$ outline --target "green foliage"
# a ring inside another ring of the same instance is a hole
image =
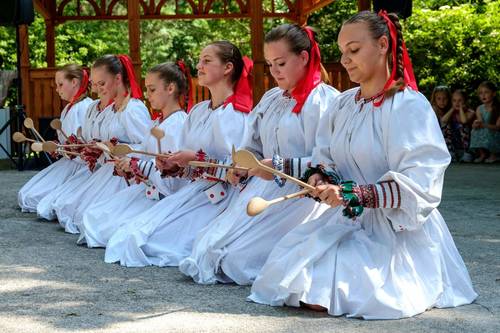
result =
[[[470,3],[453,6],[442,6],[433,10],[427,9],[414,8],[413,14],[404,24],[404,34],[415,69],[415,73],[422,91],[429,95],[435,85],[446,84],[452,87],[465,89],[470,95],[474,94],[477,86],[480,82],[487,79],[496,83],[500,83],[500,73],[498,63],[500,52],[500,1],[477,1],[477,4]],[[441,1],[428,1],[434,3],[438,3]]]
[[[500,74],[498,63],[500,52],[500,0],[413,0],[413,15],[404,22],[404,33],[421,90],[428,95],[436,84],[447,84],[474,93],[478,83],[486,79],[500,84]],[[158,63],[182,58],[189,64],[194,74],[198,55],[203,46],[214,40],[227,39],[238,45],[244,54],[251,56],[250,35],[250,23],[245,20],[150,20],[141,22],[141,55],[144,71]],[[128,29],[126,21],[89,21],[85,22],[67,22],[56,27],[56,65],[74,62],[88,66],[99,56],[110,53],[128,53]],[[331,4],[311,15],[308,24],[317,30],[324,62],[338,62],[341,56],[336,43],[338,32],[343,21],[358,11],[356,1],[336,0]],[[31,66],[35,68],[46,67],[45,54],[45,22],[39,14],[29,29],[30,53]],[[15,30],[11,27],[0,27],[0,56],[4,58],[5,68],[15,68]],[[264,30],[268,31],[274,26],[283,23],[283,19],[266,19]],[[270,1],[266,0],[263,6],[270,6]],[[119,8],[123,13],[126,8]],[[173,11],[167,7],[165,11]]]
[[[356,1],[346,1],[338,0],[311,15],[308,20],[308,25],[316,29],[318,42],[320,46],[322,59],[323,62],[338,62],[340,58],[340,52],[337,45],[337,36],[343,22],[348,18],[357,12],[357,5]]]

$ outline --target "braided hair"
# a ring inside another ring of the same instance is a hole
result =
[[[390,68],[392,68],[392,44],[393,42],[386,21],[380,16],[373,12],[367,11],[361,11],[344,22],[343,25],[364,22],[366,24],[371,35],[374,40],[378,40],[381,36],[386,36],[389,42],[389,46],[387,56],[387,60],[389,64]],[[403,40],[402,27],[399,21],[397,14],[389,13],[388,16],[394,25],[397,33],[396,48],[396,72],[395,77],[396,83],[386,91],[385,96],[390,97],[405,86],[404,79],[403,48]]]

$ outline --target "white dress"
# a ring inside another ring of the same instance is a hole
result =
[[[199,233],[195,241],[191,255],[180,263],[180,269],[183,273],[190,276],[198,283],[235,282],[239,284],[251,284],[257,275],[276,242],[297,225],[318,217],[329,206],[320,204],[311,199],[293,199],[271,206],[259,215],[252,217],[247,215],[246,207],[251,198],[258,196],[269,200],[302,190],[296,183],[288,182],[281,188],[273,181],[267,181],[254,176],[238,196],[233,197],[228,209]],[[247,135],[242,148],[253,151],[260,158],[271,159],[275,153],[286,158],[302,159],[295,165],[302,165],[302,170],[307,170],[306,165],[310,161],[316,132],[321,116],[333,102],[339,93],[333,87],[321,83],[308,96],[299,114],[291,112],[297,101],[284,95],[282,89],[275,88],[267,92],[251,113]]]
[[[184,258],[190,254],[192,243],[197,233],[225,209],[230,201],[230,197],[238,191],[230,186],[223,186],[221,182],[213,182],[202,179],[198,179],[183,187],[165,200],[161,200],[154,206],[131,220],[118,229],[108,242],[106,249],[105,261],[110,263],[119,261],[122,265],[136,267],[149,265],[166,266],[175,266]],[[230,156],[232,147],[240,145],[245,128],[247,114],[234,110],[232,104],[212,110],[209,107],[209,101],[205,101],[196,105],[191,111],[183,129],[181,150],[188,150],[197,151],[201,149],[210,157],[223,160]],[[213,203],[209,200],[206,191],[220,186],[224,196],[220,202]]]
[[[391,197],[386,185],[387,205],[380,204],[379,208],[365,208],[361,216],[354,221],[342,216],[342,208],[331,208],[317,219],[294,229],[277,244],[252,287],[250,301],[277,306],[299,306],[299,302],[320,305],[328,309],[328,314],[371,319],[394,319],[413,316],[433,307],[450,307],[471,303],[477,296],[472,287],[470,277],[445,223],[437,208],[440,202],[445,169],[451,160],[431,106],[421,93],[407,89],[386,100],[379,109],[371,103],[356,102],[354,97],[359,88],[354,88],[342,94],[335,105],[331,107],[318,132],[312,163],[335,164],[344,180],[353,180],[359,184],[374,184],[390,180]],[[400,208],[388,208],[398,200]],[[382,194],[378,193],[378,202],[382,203]]]
[[[86,243],[88,247],[105,247],[110,237],[123,222],[141,213],[155,205],[160,196],[165,197],[179,189],[187,181],[177,178],[161,178],[160,172],[151,163],[148,175],[148,184],[143,183],[130,185],[109,198],[98,202],[89,206],[83,216],[82,224],[79,226],[80,232],[80,237],[77,243]],[[182,128],[187,116],[186,112],[175,112],[157,126],[164,131],[165,135],[161,140],[161,146],[162,152],[173,152],[178,151],[180,142]],[[157,139],[149,133],[148,133],[141,149],[149,152],[158,153]],[[150,156],[140,155],[142,160],[149,160],[154,164],[154,160]],[[154,199],[152,193],[159,193]]]
[[[78,189],[81,185],[85,183],[92,174],[85,162],[79,158],[74,160],[82,164],[82,167],[66,181],[42,198],[38,204],[36,209],[38,217],[48,220],[53,220],[57,218],[55,211],[56,203],[59,198],[64,198]],[[101,100],[95,100],[89,105],[82,124],[82,136],[85,141],[88,142],[94,139],[99,139],[100,127],[104,118],[108,112],[112,112],[113,108],[112,104],[100,111],[98,107]]]
[[[56,201],[54,205],[58,220],[65,228],[65,230],[71,233],[77,233],[84,212],[87,207],[92,204],[109,197],[118,192],[127,186],[126,181],[121,177],[113,176],[114,164],[104,162],[98,170],[92,173],[90,177],[74,191]],[[108,141],[116,137],[120,143],[128,143],[132,149],[139,149],[145,135],[151,130],[152,122],[148,111],[143,102],[137,99],[131,98],[124,109],[120,112],[110,111],[104,118],[100,127],[99,138],[104,141]]]
[[[23,212],[36,212],[37,206],[41,199],[57,187],[65,182],[84,165],[78,162],[79,158],[73,160],[63,157],[38,173],[23,186],[18,193],[18,204]],[[62,129],[66,135],[76,134],[78,128],[82,126],[86,111],[93,100],[87,97],[75,104],[70,109],[68,103],[61,113],[60,119],[62,123]],[[58,132],[58,136],[59,142],[65,142],[63,135]]]

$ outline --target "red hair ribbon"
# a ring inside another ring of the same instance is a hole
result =
[[[244,55],[243,59],[244,65],[239,79],[235,86],[233,95],[229,96],[224,103],[224,107],[231,103],[232,103],[235,110],[245,113],[251,112],[253,105],[252,75],[253,65],[253,61]]]
[[[182,59],[177,61],[177,64],[182,73],[184,74],[187,82],[187,91],[181,104],[185,107],[187,112],[188,112],[188,114],[192,107],[194,102],[193,99],[193,88],[191,76],[189,70]],[[187,105],[185,105],[186,100],[187,101]]]
[[[83,69],[83,75],[82,79],[80,83],[80,86],[78,90],[69,103],[68,110],[69,111],[74,104],[79,100],[81,96],[87,92],[88,88],[89,80],[89,76],[87,70]]]
[[[393,64],[390,77],[384,86],[383,92],[387,91],[396,81],[397,65],[397,30],[394,24],[387,14],[387,10],[380,10],[378,15],[384,19],[388,27],[390,35],[391,40],[392,62]],[[405,86],[409,86],[412,90],[418,91],[418,88],[411,63],[406,46],[404,41],[402,42],[403,58],[404,83],[403,90]],[[384,97],[374,103],[374,105],[378,107],[383,103]]]
[[[120,54],[122,55],[117,55],[121,63],[124,67],[126,71],[128,78],[130,86],[130,94],[132,98],[141,98],[142,96],[142,91],[138,83],[137,83],[131,59],[128,55]]]
[[[321,59],[319,47],[315,40],[313,31],[308,27],[303,27],[304,30],[307,34],[311,44],[311,48],[309,56],[309,61],[307,65],[306,73],[304,77],[291,92],[291,96],[296,100],[296,104],[293,109],[292,112],[297,114],[301,112],[302,107],[310,93],[321,81]]]

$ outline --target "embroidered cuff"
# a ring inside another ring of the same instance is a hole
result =
[[[378,202],[378,207],[383,208],[400,208],[401,204],[401,193],[400,188],[398,183],[394,181],[383,181],[375,184],[375,192],[376,198],[375,198]]]
[[[201,179],[205,179],[211,181],[221,181],[225,182],[226,174],[228,169],[215,167],[195,167],[187,166],[184,170],[182,177],[187,178],[192,180]],[[196,154],[196,160],[199,161],[217,164],[230,164],[229,157],[222,160],[211,158],[202,150],[199,150]]]
[[[355,187],[353,191],[359,198],[362,206],[368,208],[400,208],[401,202],[401,195],[399,185],[394,181],[385,181],[376,184],[364,185],[360,185]]]
[[[311,157],[303,157],[301,158],[288,158],[284,159],[284,172],[287,174],[296,178],[302,178],[307,169],[311,167]]]
[[[138,160],[137,164],[138,168],[138,169],[142,174],[144,178],[149,178],[152,172],[154,172],[156,169],[154,163],[151,161]]]

